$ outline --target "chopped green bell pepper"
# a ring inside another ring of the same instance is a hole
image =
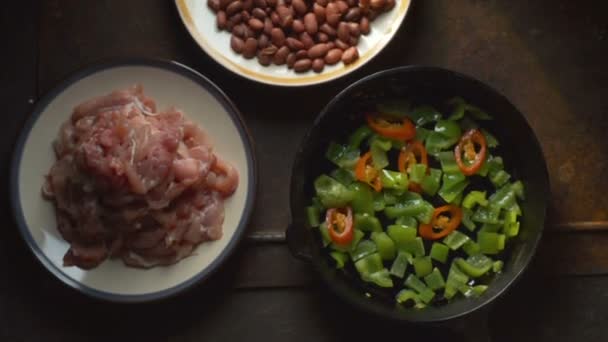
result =
[[[490,180],[494,185],[496,187],[500,187],[504,185],[508,182],[510,178],[510,174],[503,170],[499,170],[499,171],[489,173]]]
[[[453,261],[459,266],[457,267],[469,276],[473,278],[477,278],[487,273],[492,267],[493,260],[482,254],[479,254],[471,256],[466,260],[461,258],[457,258]]]
[[[479,231],[482,232],[492,232],[496,233],[497,232],[501,229],[502,225],[498,224],[484,223]]]
[[[492,206],[486,207],[478,207],[474,213],[471,218],[474,222],[484,223],[499,224],[504,222],[499,219],[500,212],[500,208],[496,208]]]
[[[451,249],[453,250],[457,250],[461,247],[468,241],[471,239],[466,235],[456,230],[454,230],[443,239],[443,243]]]
[[[353,239],[350,244],[346,245],[340,245],[333,242],[331,244],[331,248],[338,251],[343,252],[348,252],[352,251],[357,247],[359,243],[363,238],[365,234],[360,230],[358,229],[354,229],[354,233]]]
[[[355,214],[354,219],[354,226],[357,230],[373,232],[378,232],[382,231],[382,226],[378,218],[372,215],[365,213],[361,214]]]
[[[399,217],[406,216],[414,216],[419,221],[423,223],[429,223],[432,217],[433,212],[434,208],[431,203],[421,199],[413,199],[397,203],[393,206],[385,207],[384,212],[386,216],[390,219],[395,219]]]
[[[362,274],[362,279],[365,281],[373,283],[381,287],[387,288],[392,287],[394,286],[388,270],[385,268],[381,270],[370,274]]]
[[[369,255],[378,251],[377,246],[373,241],[367,240],[362,240],[357,245],[350,253],[350,255],[351,259],[355,262]]]
[[[384,198],[384,192],[375,192],[374,190],[373,195],[373,203],[374,211],[380,211],[384,210],[385,206],[386,206]]]
[[[412,227],[408,227],[404,225],[399,225],[389,225],[387,228],[387,234],[395,243],[396,248],[400,250],[404,248],[407,243],[413,241],[416,237],[417,233],[417,229]]]
[[[423,191],[430,196],[434,196],[437,192],[440,186],[440,181],[443,173],[440,169],[429,168],[429,174],[425,175],[420,184]]]
[[[499,144],[499,143],[496,137],[486,130],[485,129],[481,129],[482,134],[485,136],[486,142],[487,147],[492,148],[496,148]]]
[[[462,285],[466,285],[469,280],[469,277],[459,269],[454,261],[451,265],[446,282],[444,293],[444,297],[449,300],[455,296],[458,292],[458,290]]]
[[[410,274],[405,281],[405,285],[410,288],[417,292],[421,300],[425,303],[429,303],[435,296],[435,292],[426,286],[419,278],[412,274]]]
[[[414,257],[413,263],[414,269],[417,276],[421,278],[427,275],[432,272],[433,266],[431,258],[428,256],[419,256],[415,258]]]
[[[515,202],[516,204],[516,196],[510,185],[505,185],[490,196],[488,201],[490,206],[496,208],[508,208],[512,207]]]
[[[433,259],[442,263],[446,262],[449,255],[449,247],[443,244],[438,242],[434,242],[432,245],[430,253],[430,257]]]
[[[395,299],[398,304],[405,304],[410,301],[413,301],[414,307],[415,308],[423,308],[427,306],[422,302],[420,298],[416,292],[408,289],[404,289],[397,293]]]
[[[351,206],[354,213],[359,214],[365,213],[373,215],[375,210],[374,206],[373,193],[374,191],[366,184],[359,182],[354,182],[348,186],[348,189],[352,194]]]
[[[480,248],[480,252],[484,254],[496,254],[500,252],[504,248],[505,236],[504,234],[501,234],[489,232],[479,232],[477,235],[478,239],[477,243],[479,244]]]
[[[348,140],[349,142],[349,146],[354,149],[356,148],[358,149],[363,141],[364,140],[371,136],[373,132],[370,127],[366,125],[362,125],[364,126],[361,126],[351,134]]]
[[[337,168],[330,173],[330,177],[331,177],[346,186],[348,186],[355,181],[354,174],[352,170],[348,169]]]
[[[375,168],[379,170],[384,168],[389,165],[388,157],[387,156],[387,152],[392,146],[390,142],[382,141],[378,139],[373,139],[370,144],[370,148],[372,163]]]
[[[407,269],[409,263],[413,262],[413,257],[410,253],[402,251],[397,252],[397,256],[393,262],[390,271],[391,274],[399,278],[403,278]]]
[[[329,232],[327,226],[327,224],[324,220],[319,226],[319,228],[318,228],[321,235],[323,247],[326,247],[332,243],[331,236],[330,238]]]
[[[436,291],[445,287],[445,281],[442,274],[441,273],[438,268],[434,268],[432,272],[424,277],[424,280],[429,289]]]
[[[427,166],[427,165],[420,163],[415,163],[411,168],[409,173],[410,179],[413,182],[417,183],[421,183],[425,176],[426,176]]]
[[[336,263],[336,269],[342,269],[347,261],[349,260],[349,258],[348,254],[337,251],[333,251],[329,253],[331,254],[330,255]]]
[[[524,200],[525,198],[524,187],[523,183],[519,180],[511,184],[511,188],[516,195],[519,199]]]
[[[378,253],[374,253],[366,256],[360,259],[354,263],[357,270],[359,274],[363,277],[363,275],[369,275],[376,272],[380,271],[385,268],[382,263],[382,259]]]
[[[327,159],[336,165],[341,168],[350,168],[354,167],[358,160],[360,155],[360,152],[358,148],[354,148],[351,146],[338,144],[334,142],[331,142],[325,155]]]
[[[353,198],[353,193],[346,188],[345,186],[334,179],[326,175],[321,175],[315,180],[314,185],[317,195],[320,201],[325,208],[337,208],[346,206]]]
[[[504,262],[501,260],[496,260],[492,265],[492,270],[494,273],[498,273],[501,272],[504,266]]]
[[[399,172],[387,170],[383,169],[380,174],[381,181],[384,188],[391,189],[398,189],[407,190],[409,182],[406,174]]]
[[[405,242],[401,248],[398,249],[411,253],[416,256],[424,256],[425,254],[425,249],[423,241],[421,237],[417,237],[413,240]]]
[[[471,210],[463,207],[462,211],[463,215],[462,219],[462,223],[469,231],[473,231],[477,228],[476,227],[475,223],[473,222],[471,218],[473,214]]]
[[[397,220],[395,222],[396,225],[402,225],[417,230],[418,225],[416,220],[414,217],[408,216],[404,216],[397,218]]]
[[[475,255],[480,253],[481,250],[479,244],[472,240],[468,240],[462,247],[463,251],[469,256]]]
[[[423,127],[416,127],[416,137],[415,139],[423,143],[424,143],[428,136],[432,131],[427,129]]]
[[[408,117],[418,126],[423,126],[431,122],[434,122],[441,119],[442,115],[434,108],[430,106],[425,105],[415,107],[408,113]]]
[[[371,238],[374,242],[377,247],[378,254],[379,253],[383,260],[391,260],[395,258],[396,253],[396,249],[395,244],[391,238],[387,234],[383,232],[374,232],[371,234]]]
[[[484,191],[477,191],[473,190],[475,191],[470,191],[464,198],[462,203],[462,207],[464,208],[471,209],[477,204],[484,207],[488,205],[488,201],[486,197],[486,192]]]
[[[469,182],[466,178],[462,173],[443,173],[443,184],[438,193],[445,201],[449,203],[453,203],[469,184]]]
[[[454,174],[457,173],[461,173],[460,168],[459,168],[457,163],[456,162],[455,155],[453,151],[443,151],[445,152],[441,152],[437,153],[437,159],[439,159],[443,173],[450,173]]]
[[[320,219],[319,221],[320,213],[319,208],[315,206],[308,206],[306,209],[307,223],[310,228],[314,227],[318,227],[320,224]]]

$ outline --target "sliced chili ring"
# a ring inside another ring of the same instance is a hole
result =
[[[398,160],[398,165],[399,171],[403,173],[407,173],[412,166],[418,163],[423,164],[427,166],[427,174],[428,172],[428,155],[426,149],[422,143],[418,140],[414,140],[401,150]],[[410,182],[409,185],[408,190],[413,192],[422,193],[422,188],[418,183]]]
[[[364,182],[368,184],[377,192],[382,191],[382,184],[381,180],[379,176],[379,172],[371,164],[371,152],[368,152],[359,158],[355,167],[355,176],[358,181]]]
[[[326,211],[326,222],[330,237],[335,244],[342,245],[349,245],[353,239],[354,234],[353,227],[353,216],[351,207],[345,207],[343,208],[331,208]]]
[[[463,134],[458,144],[455,149],[455,156],[456,162],[463,174],[469,176],[475,174],[481,167],[485,161],[487,154],[487,143],[485,137],[482,132],[477,129],[472,129]],[[463,160],[463,152],[468,160],[468,163]],[[479,145],[479,150],[475,151],[475,145]]]
[[[419,233],[422,238],[430,240],[436,240],[444,237],[459,227],[462,220],[462,209],[456,205],[450,204],[435,209],[430,224],[421,224],[419,228]],[[442,229],[436,232],[436,228]],[[449,217],[444,215],[449,213]]]
[[[367,114],[366,118],[368,125],[373,131],[382,136],[402,141],[412,140],[416,135],[415,125],[407,118],[403,117],[403,118],[394,119],[389,117],[377,114]]]

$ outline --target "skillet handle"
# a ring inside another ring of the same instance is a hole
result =
[[[443,323],[444,327],[449,329],[463,337],[463,341],[472,342],[491,342],[492,339],[489,327],[489,316],[491,305],[487,305],[470,314],[463,317]]]
[[[308,235],[304,229],[300,227],[296,227],[292,221],[288,226],[286,233],[286,238],[288,247],[292,255],[297,258],[303,261],[308,262],[312,262],[312,257],[310,249],[310,241]]]

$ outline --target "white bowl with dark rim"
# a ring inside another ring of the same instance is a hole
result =
[[[184,25],[198,45],[212,58],[227,69],[243,77],[262,83],[279,86],[306,86],[324,83],[344,76],[360,68],[376,56],[392,39],[400,27],[405,18],[412,0],[396,0],[396,4],[393,9],[381,15],[371,22],[371,33],[361,36],[358,47],[360,57],[353,63],[345,66],[342,62],[332,66],[325,66],[323,72],[317,74],[311,70],[304,73],[295,73],[284,65],[280,66],[275,65],[263,66],[258,63],[256,58],[246,59],[241,55],[234,52],[230,46],[230,32],[217,30],[215,13],[207,5],[207,0],[175,0],[178,12]]]
[[[205,282],[212,273],[217,270],[233,251],[242,237],[252,212],[256,186],[257,172],[252,140],[238,110],[223,92],[209,80],[197,72],[183,65],[173,62],[146,60],[129,60],[90,67],[77,73],[61,83],[38,102],[20,134],[13,155],[10,178],[10,189],[13,212],[21,234],[27,245],[44,267],[65,284],[87,295],[105,300],[119,302],[141,302],[161,299],[172,296],[199,283]],[[57,136],[61,124],[69,119],[73,108],[84,100],[135,84],[142,83],[146,94],[155,99],[159,108],[165,108],[173,105],[183,110],[189,118],[203,127],[209,134],[216,152],[235,167],[239,174],[239,185],[235,193],[225,201],[225,220],[223,226],[223,237],[216,241],[206,242],[198,246],[192,255],[173,265],[146,269],[139,269],[125,266],[121,260],[106,260],[99,266],[91,270],[63,266],[63,256],[70,246],[57,231],[53,203],[42,198],[41,189],[45,177],[55,160],[52,143]]]

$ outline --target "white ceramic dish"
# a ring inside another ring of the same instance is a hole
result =
[[[62,83],[39,102],[18,139],[11,168],[11,198],[15,216],[22,236],[37,258],[49,271],[66,284],[88,295],[111,301],[130,302],[148,301],[171,296],[197,283],[205,281],[211,272],[217,269],[235,247],[243,233],[252,210],[256,184],[256,170],[252,142],[238,111],[226,96],[210,81],[196,72],[177,63],[156,61],[127,61],[93,67],[78,73]],[[142,83],[146,94],[154,98],[160,108],[173,105],[182,109],[194,121],[200,124],[211,136],[216,151],[235,166],[239,173],[239,185],[234,195],[225,202],[224,236],[219,240],[200,244],[193,255],[173,265],[145,270],[128,267],[118,260],[106,260],[97,268],[87,271],[74,267],[62,267],[62,257],[70,246],[61,237],[56,228],[56,222],[52,204],[42,198],[40,190],[45,176],[55,159],[51,144],[56,137],[61,124],[70,117],[73,107],[84,100],[136,83]]]
[[[299,74],[282,66],[271,65],[266,67],[259,64],[255,58],[248,60],[232,51],[230,44],[230,34],[225,31],[219,31],[216,26],[215,14],[208,8],[206,0],[175,0],[178,11],[185,26],[199,46],[210,56],[229,70],[249,79],[268,84],[282,86],[302,86],[318,84],[330,81],[345,75],[359,68],[368,62],[382,50],[393,37],[401,25],[409,8],[411,0],[396,0],[396,6],[390,11],[381,15],[371,23],[371,31],[369,35],[361,37],[358,46],[360,57],[356,62],[346,66],[341,63],[326,67],[322,73],[318,74],[311,71]]]

